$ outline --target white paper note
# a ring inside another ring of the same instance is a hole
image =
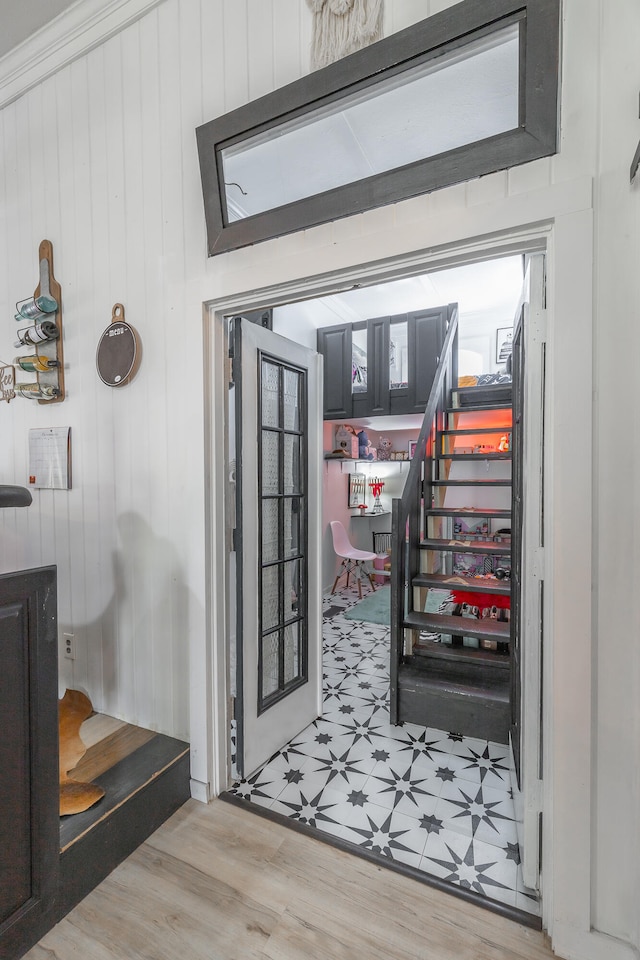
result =
[[[29,429],[29,486],[36,488],[59,489],[71,489],[70,452],[70,427]]]

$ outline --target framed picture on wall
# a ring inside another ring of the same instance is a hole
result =
[[[366,491],[366,475],[361,473],[350,473],[348,477],[348,508],[356,508],[365,503]]]
[[[506,328],[498,328],[496,332],[496,364],[505,364],[512,353],[512,349],[513,327]]]
[[[417,441],[409,441],[408,447],[408,451],[409,459],[413,459],[416,449],[417,445]]]

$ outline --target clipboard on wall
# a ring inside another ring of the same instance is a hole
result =
[[[29,429],[29,486],[38,489],[71,489],[71,427],[58,427],[54,428]]]

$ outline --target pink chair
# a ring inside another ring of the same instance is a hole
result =
[[[335,593],[336,587],[339,579],[345,571],[347,575],[346,587],[349,583],[349,577],[352,571],[358,585],[359,598],[362,598],[361,584],[363,571],[367,577],[373,590],[375,590],[375,585],[371,574],[364,568],[364,564],[377,558],[374,552],[355,549],[350,542],[344,527],[340,521],[331,521],[330,525],[332,533],[334,551],[342,560],[341,567],[335,579],[331,593]]]

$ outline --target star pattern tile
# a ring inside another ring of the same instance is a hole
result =
[[[523,885],[506,746],[410,723],[396,727],[389,722],[389,628],[345,618],[343,613],[358,601],[356,590],[323,598],[323,714],[247,779],[237,781],[230,791],[238,797],[387,858],[405,864],[492,899],[538,914],[537,896]],[[232,732],[232,750],[235,755],[235,728]]]

